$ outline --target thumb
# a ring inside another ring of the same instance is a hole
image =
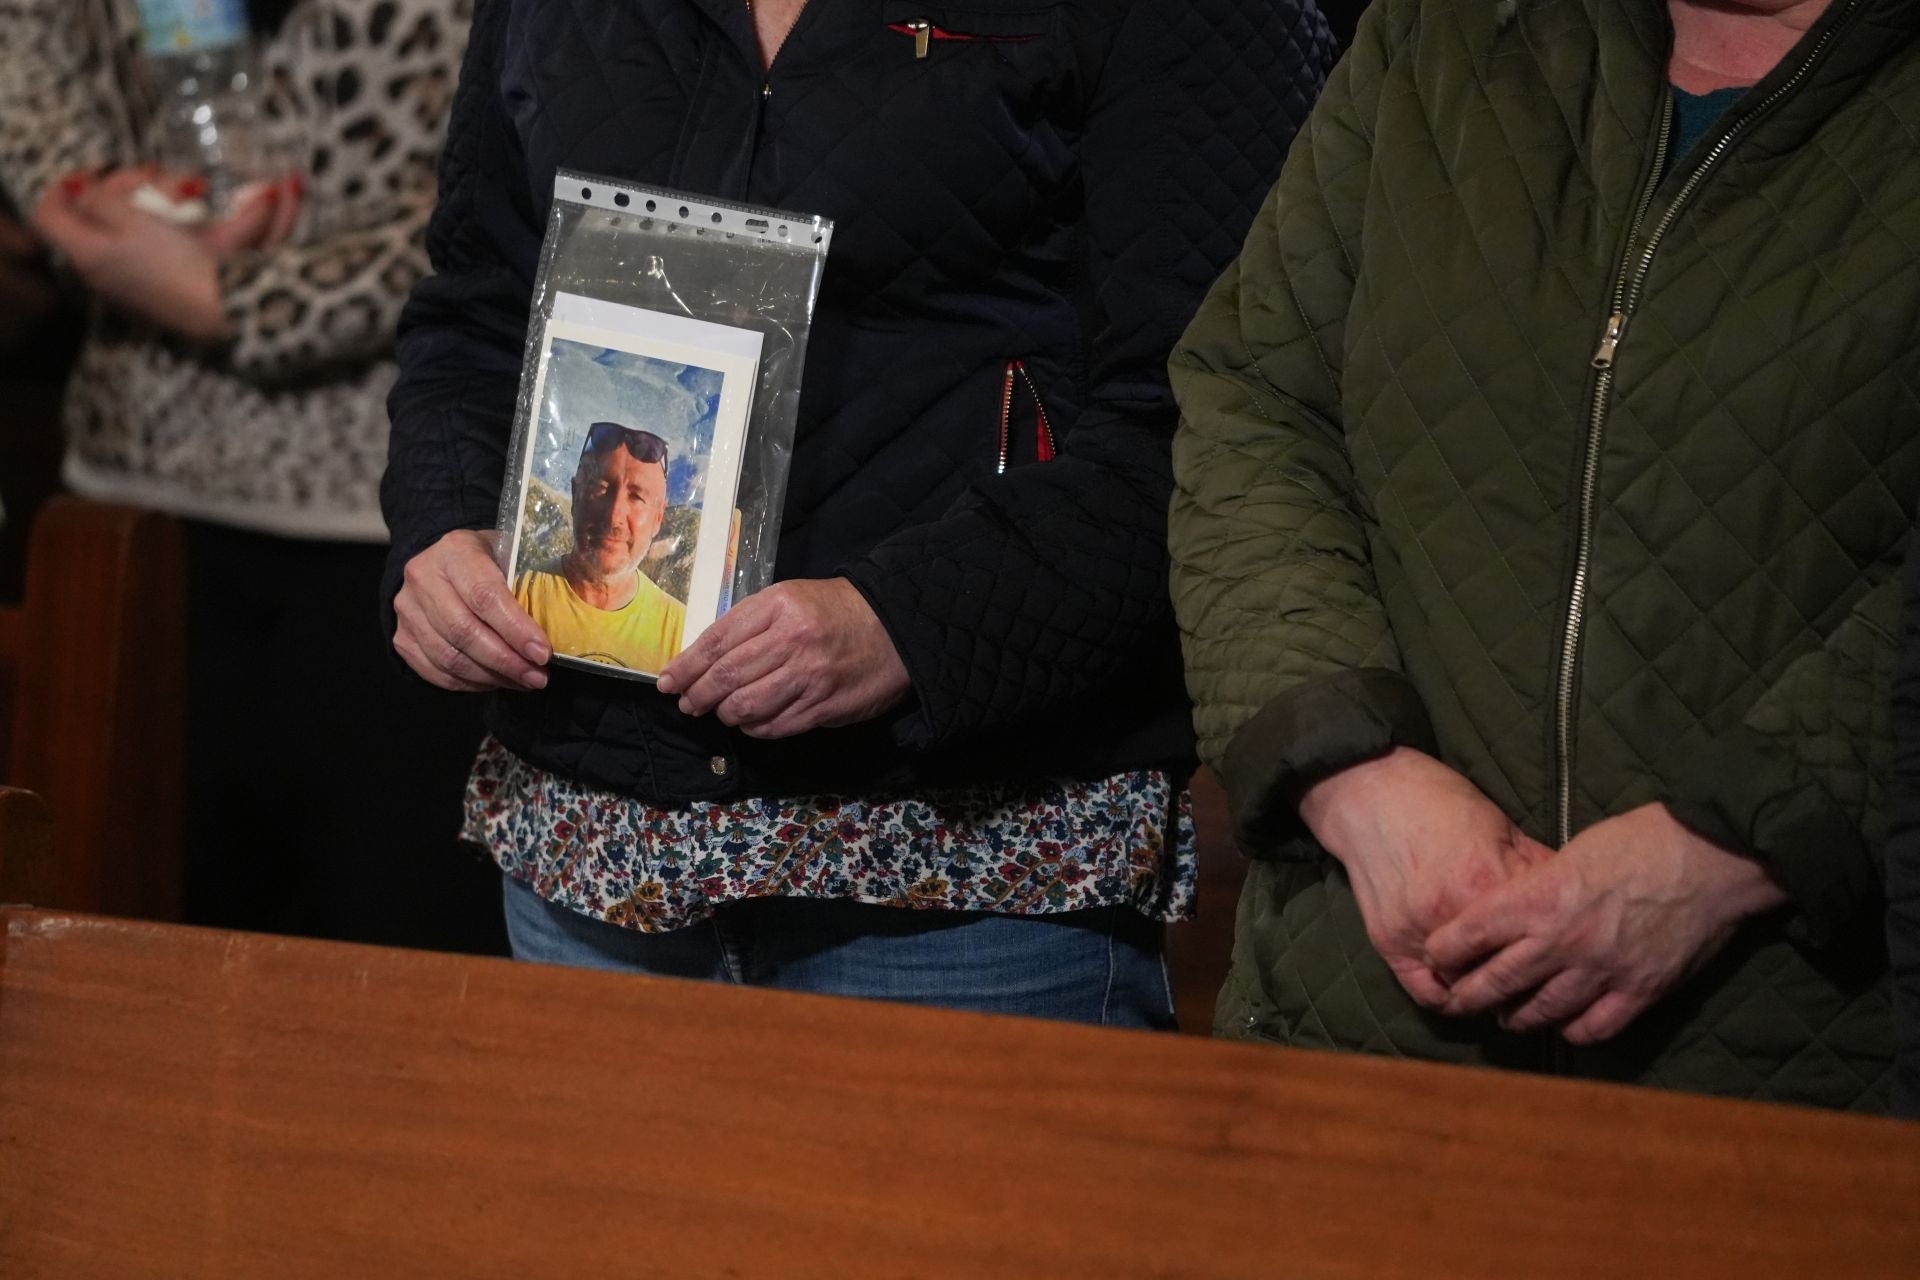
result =
[[[1474,901],[1450,920],[1433,931],[1425,941],[1422,957],[1445,980],[1463,974],[1478,962],[1525,936],[1526,932],[1518,901],[1521,892],[1511,880]]]
[[[260,246],[266,239],[274,224],[279,196],[277,184],[265,184],[245,189],[235,201],[233,211],[223,218],[208,225],[202,232],[202,239],[210,251],[223,261]]]
[[[660,674],[658,686],[662,693],[676,694],[696,683],[715,662],[736,645],[768,629],[772,624],[776,612],[768,605],[781,584],[743,600],[703,630],[695,641],[680,652]]]

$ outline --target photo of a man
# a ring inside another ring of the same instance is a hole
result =
[[[516,600],[547,633],[556,663],[615,676],[652,681],[729,606],[737,563],[739,482],[757,369],[758,334],[559,293],[541,334],[527,419],[516,435],[517,454],[500,520],[505,563]]]
[[[648,674],[657,674],[680,650],[687,608],[640,570],[668,513],[668,443],[653,432],[605,420],[590,425],[570,482],[572,548],[553,565],[533,567],[515,577],[513,592],[523,608],[545,629],[556,653]]]

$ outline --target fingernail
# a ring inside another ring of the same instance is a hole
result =
[[[304,192],[304,183],[302,177],[296,173],[288,177],[286,184],[290,195],[294,198],[299,198]]]
[[[528,687],[536,690],[545,688],[548,683],[548,675],[543,671],[533,671],[523,678],[523,683]]]
[[[670,674],[662,674],[657,681],[657,687],[663,694],[674,694],[678,688],[677,682]]]
[[[690,701],[682,697],[677,704],[678,710],[684,715],[692,716],[693,713]]]
[[[86,174],[80,173],[73,173],[61,179],[59,185],[62,192],[69,197],[79,196],[87,187],[89,180]]]
[[[195,199],[203,197],[207,194],[209,188],[205,177],[191,176],[180,181],[176,190],[181,199]]]
[[[543,642],[536,641],[527,643],[522,650],[529,661],[542,666],[552,657],[549,647]]]

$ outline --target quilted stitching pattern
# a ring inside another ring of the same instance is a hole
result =
[[[778,567],[780,577],[848,575],[872,603],[907,663],[918,699],[901,721],[765,745],[680,717],[669,700],[635,687],[557,677],[545,695],[496,703],[494,731],[521,755],[599,785],[668,802],[737,793],[836,790],[920,777],[1086,775],[1186,759],[1192,749],[1165,590],[1164,516],[1174,411],[1164,372],[1165,355],[1206,283],[1231,256],[1332,61],[1332,44],[1315,8],[1292,0],[976,0],[941,25],[982,39],[938,42],[924,61],[886,23],[902,19],[894,0],[809,5],[770,74],[759,68],[750,22],[738,0],[638,0],[625,4],[482,2],[458,100],[432,244],[437,275],[416,292],[407,322],[385,505],[396,543],[390,590],[405,559],[452,527],[490,524],[529,296],[552,171],[561,166],[833,216],[837,229],[813,331]],[[1063,447],[1057,459],[993,474],[1002,368],[1016,356],[1033,372]],[[743,766],[716,777],[715,754]]]
[[[944,520],[907,526],[851,566],[850,575],[872,598],[903,650],[937,655],[920,690],[923,714],[909,732],[920,743],[956,737],[1060,705],[1139,666],[1140,638],[1166,626],[1163,518],[1170,405],[1159,366],[1196,292],[1232,253],[1257,195],[1277,171],[1286,135],[1263,122],[1304,119],[1318,76],[1274,74],[1274,66],[1318,66],[1325,40],[1311,10],[1287,13],[1216,5],[1139,5],[1124,15],[1094,89],[1080,148],[1087,170],[1084,223],[1096,339],[1087,365],[1091,396],[1061,460],[967,492]],[[1010,641],[1029,657],[1016,664],[1000,656]]]
[[[1529,3],[1506,21],[1490,5],[1393,0],[1371,11],[1242,254],[1203,309],[1174,363],[1187,425],[1176,444],[1175,585],[1204,755],[1212,758],[1255,709],[1330,671],[1397,661],[1427,702],[1445,755],[1538,836],[1553,833],[1551,719],[1595,348],[1663,101],[1657,4]],[[1713,812],[1713,832],[1766,859],[1803,908],[1796,937],[1870,942],[1876,878],[1866,852],[1883,838],[1894,575],[1919,480],[1920,170],[1884,147],[1920,127],[1920,66],[1912,7],[1865,0],[1807,83],[1742,137],[1663,240],[1616,364],[1618,382],[1601,447],[1591,600],[1578,672],[1574,826],[1659,798]],[[1769,923],[1614,1047],[1565,1060],[1569,1069],[1741,1094],[1877,1107],[1886,1100],[1889,1023],[1884,982],[1788,943]],[[1312,861],[1269,873],[1253,896],[1236,992],[1262,983],[1262,1001],[1223,1002],[1224,1029],[1349,1047],[1490,1060],[1517,1050],[1422,1019],[1364,944],[1344,881]]]

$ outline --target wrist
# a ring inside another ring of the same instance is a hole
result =
[[[198,341],[210,344],[226,342],[233,337],[234,331],[218,276],[216,271],[201,279],[197,302],[194,308],[193,326],[196,331],[189,335]]]
[[[1350,838],[1353,817],[1367,814],[1397,788],[1393,778],[1419,753],[1408,747],[1394,747],[1385,753],[1347,766],[1305,785],[1299,796],[1295,811],[1313,838],[1332,856],[1346,865],[1350,852],[1367,842]]]
[[[1334,840],[1334,821],[1346,806],[1346,801],[1359,782],[1359,771],[1374,765],[1373,760],[1363,760],[1311,783],[1300,792],[1300,798],[1294,809],[1314,839],[1331,852]]]
[[[1663,804],[1658,809],[1685,847],[1696,874],[1711,885],[1715,900],[1723,904],[1728,919],[1734,922],[1778,908],[1790,901],[1787,892],[1758,861],[1702,835],[1678,820]]]
[[[154,322],[193,342],[209,345],[219,344],[231,338],[233,331],[217,275],[210,267],[203,273],[195,273],[172,298],[158,297],[145,308]]]

